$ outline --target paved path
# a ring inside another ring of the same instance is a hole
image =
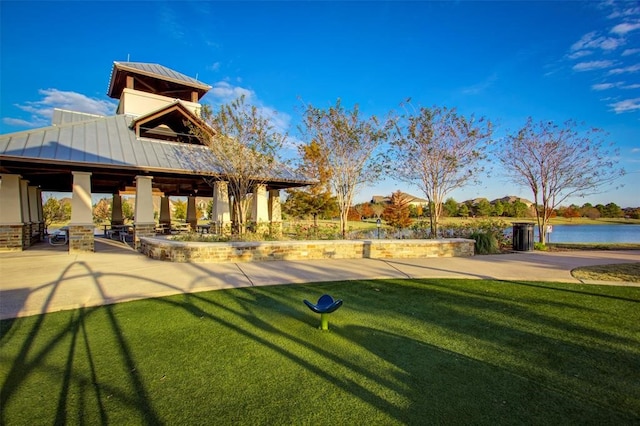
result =
[[[0,253],[0,319],[12,318],[81,307],[86,307],[168,295],[230,288],[343,280],[387,278],[456,278],[551,281],[579,283],[570,274],[571,269],[581,266],[640,261],[640,251],[582,251],[549,253],[533,252],[463,258],[438,258],[382,260],[370,259],[344,260],[282,261],[253,263],[203,264],[175,263],[152,260],[118,242],[97,238],[95,253],[73,255],[67,254],[66,247],[52,247],[45,243],[40,243],[21,253]]]

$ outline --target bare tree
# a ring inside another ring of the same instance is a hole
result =
[[[396,127],[396,137],[392,142],[392,149],[391,153],[398,178],[421,189],[429,202],[431,238],[437,238],[439,220],[442,214],[444,200],[451,191],[472,183],[477,183],[484,168],[481,164],[492,135],[492,123],[482,118],[477,120],[472,116],[468,118],[458,114],[456,110],[444,107],[422,108],[414,113],[402,116]]]
[[[379,148],[388,138],[390,127],[390,120],[381,122],[374,116],[367,119],[361,117],[358,104],[351,110],[345,110],[338,98],[335,105],[325,110],[308,105],[304,113],[304,120],[301,129],[309,138],[317,143],[324,158],[323,163],[329,167],[330,171],[329,181],[332,189],[336,196],[340,210],[340,227],[343,238],[346,238],[346,227],[349,209],[358,190],[363,184],[376,182],[382,171],[382,158],[376,154]]]
[[[540,243],[546,243],[548,221],[554,209],[569,197],[580,197],[598,192],[604,186],[611,184],[625,173],[623,169],[616,167],[618,151],[613,148],[613,144],[606,144],[604,131],[595,128],[587,129],[572,120],[565,122],[563,126],[548,122],[534,123],[530,117],[522,129],[507,136],[496,152],[496,157],[503,166],[503,173],[515,183],[531,189],[534,199]]]
[[[276,175],[282,165],[278,160],[278,153],[284,142],[285,136],[276,131],[269,119],[261,114],[257,107],[246,103],[245,97],[241,96],[230,103],[220,106],[216,112],[205,108],[203,112],[203,118],[213,131],[209,132],[201,128],[193,126],[192,130],[208,146],[219,177],[206,180],[211,187],[219,179],[227,180],[230,201],[232,206],[234,227],[237,232],[241,234],[245,231],[250,198],[248,195],[253,192],[258,185],[266,183],[268,179]]]

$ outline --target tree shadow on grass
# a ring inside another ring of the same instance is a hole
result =
[[[470,357],[458,352],[384,330],[354,325],[339,328],[338,333],[395,366],[398,380],[406,384],[405,394],[409,402],[405,408],[398,411],[397,420],[405,424],[524,424],[569,424],[578,422],[582,424],[625,424],[639,418],[630,412],[611,405],[607,402],[594,401],[579,392],[548,382],[542,377],[529,377],[510,367]]]
[[[541,333],[540,329],[562,331],[568,324],[558,318],[539,313],[504,294],[486,294],[475,282],[468,286],[438,283],[433,280],[368,281],[280,287],[254,287],[224,292],[186,294],[145,301],[146,307],[155,307],[157,327],[162,327],[162,307],[174,308],[263,348],[327,385],[324,392],[334,390],[352,397],[400,422],[422,424],[426,419],[441,422],[464,419],[472,423],[488,423],[498,418],[507,424],[515,411],[525,419],[600,422],[606,414],[622,421],[629,421],[629,414],[611,407],[618,394],[603,402],[594,400],[589,393],[577,392],[559,385],[556,376],[518,369],[518,359],[533,367],[538,360],[546,359],[550,364],[576,362],[602,369],[601,364],[615,356],[608,341],[624,347],[634,342],[582,326],[570,330],[575,339],[568,341]],[[139,416],[141,423],[156,424],[164,422],[141,371],[145,366],[134,356],[140,336],[125,337],[123,320],[114,304],[99,308],[87,308],[66,313],[69,323],[52,335],[48,334],[44,314],[34,319],[2,386],[0,404],[5,408],[28,376],[42,369],[60,378],[54,420],[62,423],[81,421],[82,411],[90,412],[95,422],[105,424],[113,419],[105,403],[105,395],[110,395]],[[104,373],[97,365],[87,320],[101,314],[109,326],[115,352],[113,366],[127,373],[127,388],[101,382]],[[347,300],[329,334],[316,331],[318,318],[304,307],[301,299],[315,293],[329,292]],[[73,385],[92,395],[92,406],[82,405],[77,419],[69,417],[68,410]],[[510,362],[495,362],[480,356],[474,358],[466,354],[473,344],[486,351],[510,353]],[[622,355],[610,364],[612,369],[623,359],[631,365],[638,364],[638,353],[620,350]],[[65,363],[59,368],[50,367],[44,360],[57,351],[65,354]],[[108,299],[96,273],[79,261],[103,296]],[[361,349],[356,357],[332,347],[329,342]],[[571,375],[575,371],[568,364],[552,368],[558,377]],[[89,364],[89,374],[80,376],[73,369],[80,360]],[[51,288],[50,300],[69,273],[67,269]],[[389,377],[389,369],[379,369],[378,357],[393,366],[395,377]],[[579,378],[572,382],[603,387],[604,382],[593,383]],[[599,347],[580,341],[584,336],[597,339]],[[388,399],[386,391],[409,402]],[[379,318],[375,325],[366,324],[371,315]],[[487,317],[478,314],[484,311],[495,315]],[[404,336],[397,328],[408,328]],[[431,330],[440,330],[440,335],[431,334]],[[44,340],[44,344],[36,344],[35,339]],[[573,360],[565,354],[577,354]],[[437,341],[444,334],[451,337]],[[192,325],[185,322],[185,331]],[[558,305],[557,309],[571,307]]]
[[[7,424],[7,405],[32,374],[41,374],[58,377],[60,385],[55,412],[54,424],[64,424],[77,421],[82,423],[86,414],[93,411],[91,407],[84,406],[86,395],[72,395],[81,400],[76,419],[69,419],[69,397],[73,394],[72,387],[78,387],[94,393],[98,416],[96,422],[107,425],[109,421],[104,402],[104,394],[119,399],[121,403],[141,413],[142,422],[148,424],[161,424],[144,384],[137,371],[133,351],[123,333],[112,304],[103,307],[87,308],[64,312],[69,318],[68,324],[51,335],[46,328],[51,316],[44,314],[36,316],[21,346],[0,387],[0,404],[3,408],[0,418],[2,424]],[[128,379],[133,392],[111,386],[107,384],[100,384],[86,323],[88,318],[96,313],[105,313],[120,357],[113,360],[114,368],[119,363],[124,364],[124,370],[129,372]],[[51,286],[49,295],[43,306],[43,312],[47,312],[47,307],[73,267],[78,266],[85,268],[88,276],[93,276],[93,285],[108,299],[100,283],[99,274],[94,274],[85,262],[74,262],[65,269],[56,283]],[[51,355],[65,352],[66,346],[66,359],[63,369],[50,364],[46,361]],[[89,363],[90,378],[75,372],[76,363]],[[86,356],[87,360],[81,360],[80,356]],[[53,389],[42,389],[48,393]],[[3,354],[2,361],[8,362]],[[84,346],[83,351],[78,348]],[[7,320],[12,323],[16,320]]]
[[[222,327],[259,345],[282,358],[305,370],[310,374],[338,389],[380,409],[384,413],[396,418],[401,416],[399,408],[368,388],[354,381],[345,379],[340,373],[332,369],[331,365],[339,364],[351,371],[389,387],[395,386],[382,376],[351,360],[334,353],[330,347],[323,346],[317,340],[305,338],[312,333],[316,336],[322,335],[323,331],[317,330],[318,320],[316,314],[308,315],[300,300],[300,310],[272,295],[269,288],[257,288],[253,287],[236,290],[233,300],[236,306],[222,303],[204,294],[188,294],[168,298],[158,299],[159,303],[182,309],[200,319],[211,321],[218,327]],[[265,317],[270,311],[279,315],[292,317],[294,323],[299,323],[305,331],[300,335],[282,326],[275,314],[270,320]],[[319,356],[323,362],[314,362],[309,360],[308,353]],[[246,422],[252,423],[251,417],[246,417]],[[230,314],[233,320],[227,319]]]
[[[500,423],[509,423],[509,415],[516,411],[520,419],[536,419],[540,422],[602,421],[612,418],[629,421],[638,390],[631,383],[629,400],[618,408],[625,385],[609,383],[618,376],[603,371],[623,364],[635,365],[640,361],[637,351],[625,350],[638,342],[587,327],[568,323],[559,318],[524,307],[508,297],[487,296],[474,286],[467,294],[462,287],[417,283],[413,293],[395,283],[370,281],[279,287],[246,288],[234,291],[233,304],[225,304],[212,293],[184,295],[181,301],[172,299],[162,301],[227,328],[230,332],[237,333],[305,369],[340,392],[348,394],[400,422],[412,424],[422,421],[449,422],[462,419],[472,423],[484,423],[501,419]],[[350,341],[370,353],[365,358],[382,358],[396,367],[397,377],[389,378],[387,369],[370,368],[378,363],[363,358],[361,352],[353,359],[316,339],[317,316],[307,313],[301,302],[303,295],[315,292],[338,294],[341,288],[347,300],[331,332],[345,344]],[[305,324],[309,331],[301,333],[284,320],[288,315]],[[395,305],[387,299],[394,288],[405,296],[393,300],[409,302]],[[404,397],[411,402],[408,407],[384,396],[389,393]],[[372,327],[363,326],[372,310],[380,320]],[[359,377],[346,379],[333,366],[339,365]],[[393,332],[397,317],[401,327],[408,327],[406,336]],[[321,358],[320,362],[310,362],[304,351],[310,351]],[[347,290],[345,286],[367,287],[357,291]],[[585,371],[598,370],[592,378]],[[489,317],[477,314],[489,310]],[[477,360],[465,353],[477,353]],[[603,391],[612,384],[611,393]],[[602,363],[611,363],[603,370]],[[615,356],[610,352],[618,346]],[[234,320],[224,319],[229,314]]]

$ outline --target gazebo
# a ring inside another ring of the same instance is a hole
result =
[[[135,192],[134,246],[138,246],[141,237],[155,235],[153,195],[161,196],[159,222],[170,223],[169,196],[187,197],[187,222],[196,225],[196,196],[213,198],[213,223],[219,230],[230,224],[231,218],[226,176],[216,171],[209,149],[189,131],[192,125],[211,132],[201,118],[201,99],[211,87],[197,80],[157,64],[130,62],[114,62],[107,95],[119,100],[115,116],[101,116],[58,109],[54,111],[51,126],[8,134],[0,135],[0,251],[22,251],[44,237],[42,191],[72,192],[72,212],[69,228],[69,252],[94,252],[94,229],[92,207],[92,194],[109,194],[113,196],[112,211],[112,224],[122,224],[122,194]],[[276,226],[280,224],[280,189],[311,184],[309,180],[281,166],[276,176],[270,176],[253,189],[251,220]],[[212,187],[207,181],[215,181]]]

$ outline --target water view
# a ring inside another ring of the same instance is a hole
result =
[[[552,243],[640,243],[640,225],[632,224],[627,225],[553,225],[552,232],[549,236],[548,241]],[[538,237],[537,226],[535,228],[535,234],[536,242]]]

